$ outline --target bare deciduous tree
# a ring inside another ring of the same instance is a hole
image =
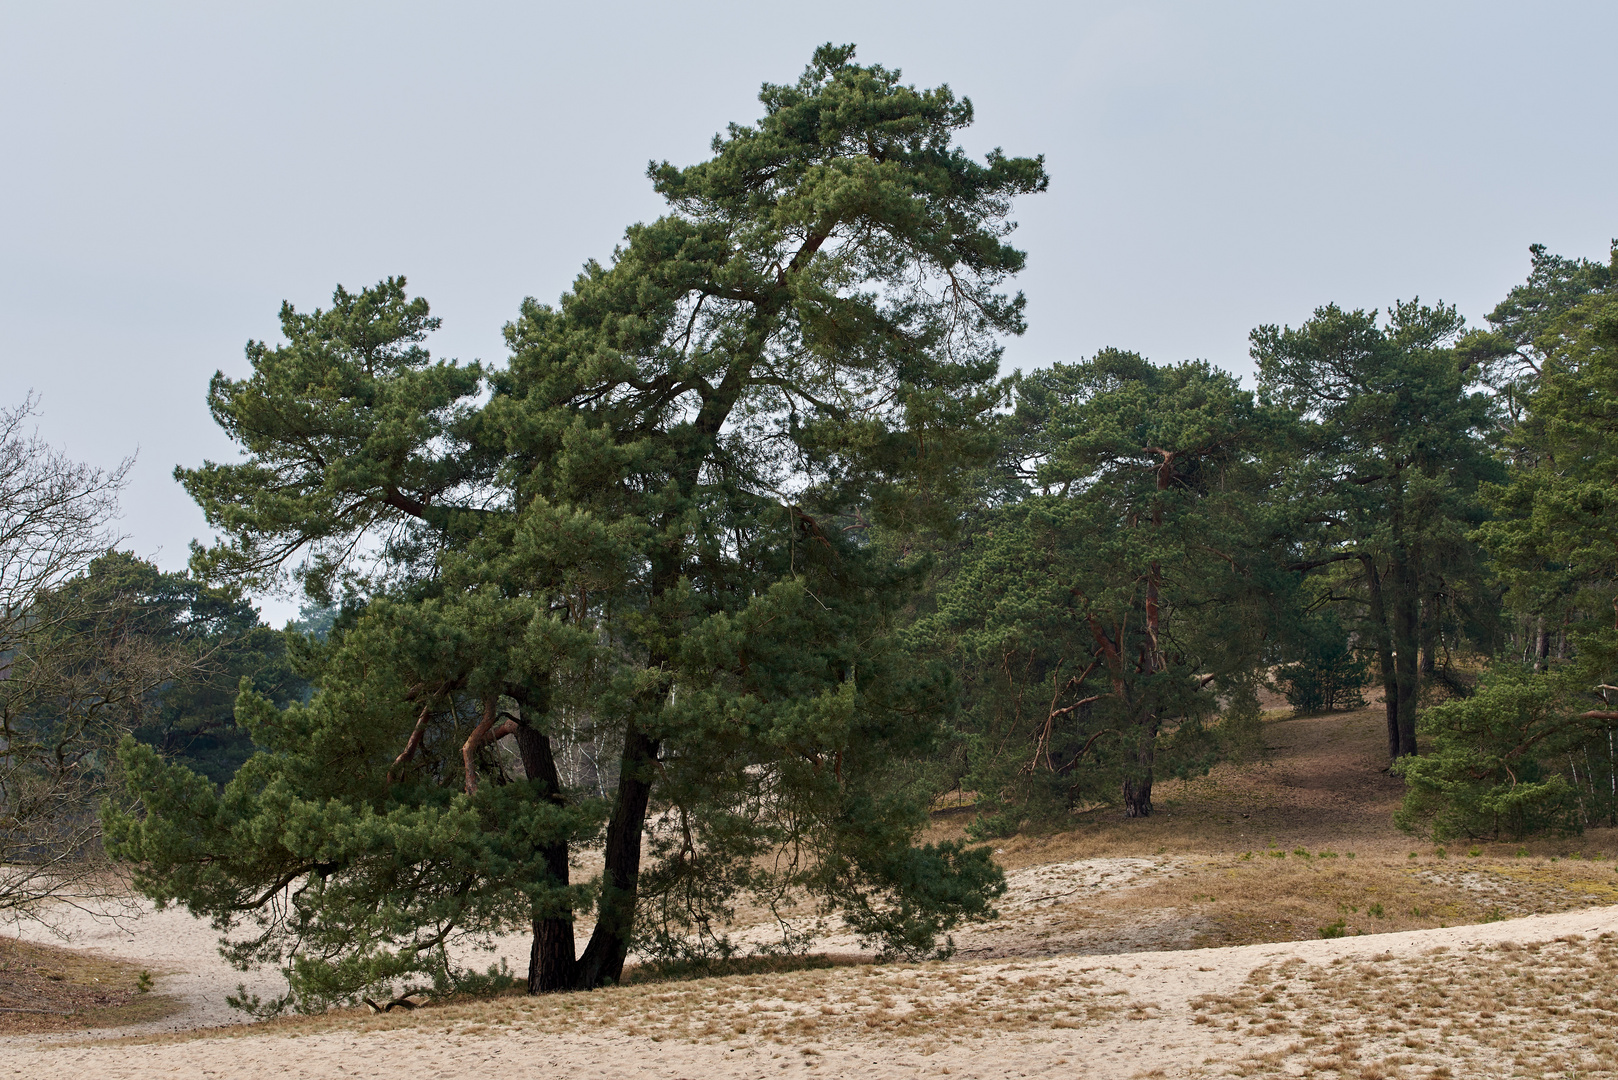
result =
[[[113,748],[155,690],[194,661],[131,630],[134,598],[96,585],[86,574],[91,562],[121,539],[113,531],[118,496],[134,460],[129,457],[110,470],[80,463],[42,441],[28,424],[36,403],[31,396],[16,408],[0,408],[0,918],[42,918],[45,900],[100,901],[112,899],[101,858],[97,810],[113,779]]]

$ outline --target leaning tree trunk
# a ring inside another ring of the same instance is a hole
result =
[[[660,743],[644,734],[632,721],[626,735],[617,797],[607,830],[601,890],[597,907],[597,923],[578,965],[576,984],[579,988],[594,988],[620,979],[630,945],[635,919],[643,835],[652,785],[652,776]]]
[[[607,828],[596,925],[575,972],[575,984],[582,990],[620,981],[635,927],[643,836],[661,743],[641,729],[641,717],[631,716],[626,727],[617,794]],[[669,594],[679,583],[678,564],[672,561],[654,571],[653,598]],[[662,691],[653,691],[641,699],[643,717],[652,715],[659,706]],[[667,670],[670,658],[655,653],[647,660],[650,670]]]
[[[626,729],[617,795],[607,827],[603,869],[595,928],[575,970],[575,985],[584,990],[620,981],[635,927],[643,836],[661,743],[641,729],[639,718],[631,717]],[[733,364],[717,387],[706,392],[692,427],[695,438],[683,448],[684,463],[676,475],[682,492],[696,492],[702,465],[744,389],[752,363],[758,359],[775,328],[779,311],[787,304],[781,292],[750,320],[748,352]],[[653,609],[679,587],[683,569],[678,544],[658,550],[652,557],[651,596]],[[670,658],[654,651],[647,661],[647,671],[671,670]],[[648,717],[658,710],[662,691],[654,691],[642,700],[643,714]],[[676,511],[666,511],[659,521],[657,534],[665,536],[676,520]],[[826,238],[824,234],[804,249],[811,255]]]

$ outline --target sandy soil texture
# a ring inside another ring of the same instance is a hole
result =
[[[1312,1075],[1326,1077],[1615,1076],[1611,953],[1618,949],[1618,906],[1475,926],[1293,943],[1031,961],[872,966],[620,988],[583,995],[504,999],[382,1017],[334,1017],[169,1041],[0,1048],[0,1074],[38,1078],[197,1076],[336,1078],[358,1075],[563,1077],[581,1075],[721,1079],[812,1074],[886,1079],[913,1076],[1126,1078]]]
[[[752,1077],[792,1074],[1118,1077],[1300,1075],[1362,1079],[1492,1076],[1618,1076],[1618,833],[1595,822],[1583,837],[1516,843],[1433,844],[1398,833],[1389,823],[1400,785],[1382,771],[1381,716],[1369,709],[1345,715],[1278,720],[1265,727],[1269,758],[1158,786],[1159,814],[1140,823],[1084,814],[1070,831],[997,841],[1009,884],[996,921],[956,932],[953,961],[914,965],[858,965],[787,973],[632,985],[584,994],[445,1004],[382,1016],[351,1013],[249,1026],[223,1000],[241,984],[266,998],[282,989],[276,973],[230,970],[208,925],[173,909],[113,923],[65,913],[71,947],[150,968],[159,992],[181,1000],[177,1015],[112,1031],[0,1037],[0,1076],[340,1076],[382,1073],[454,1077],[497,1070],[524,1076]],[[515,934],[467,960],[525,970],[528,939]],[[768,918],[743,910],[735,933],[744,941],[771,937]],[[817,940],[818,950],[848,956],[859,944],[833,926]],[[958,836],[965,818],[945,812],[933,832]]]

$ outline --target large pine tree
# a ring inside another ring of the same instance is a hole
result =
[[[937,517],[961,468],[989,452],[1001,336],[1022,331],[1022,298],[999,291],[1025,258],[1006,243],[1010,199],[1046,187],[1040,159],[968,156],[951,141],[973,118],[969,100],[901,84],[899,72],[854,64],[852,48],[825,46],[796,85],[765,85],[763,120],[716,137],[708,162],[649,169],[671,212],[630,230],[609,264],[590,263],[557,307],[528,301],[507,331],[511,362],[499,369],[432,361],[421,343],[437,322],[393,279],[308,315],[283,308],[284,346],[250,345],[247,379],[214,378],[209,403],[247,459],[178,471],[224,540],[195,559],[202,574],[256,586],[293,572],[316,600],[345,595],[347,610],[326,645],[306,648],[314,698],[283,710],[247,693],[237,708],[262,750],[221,790],[135,746],[124,753],[145,813],[108,822],[116,851],[140,863],[143,888],[228,924],[257,920],[237,958],[283,963],[305,1009],[427,974],[448,978],[447,942],[521,921],[533,924],[531,991],[593,986],[618,979],[633,944],[666,956],[724,946],[715,922],[743,891],[780,907],[806,897],[894,952],[925,953],[956,920],[985,914],[1000,877],[982,851],[915,843],[924,803],[903,781],[904,763],[928,749],[949,702],[947,680],[901,655],[889,624],[915,573],[866,539],[873,526],[902,532]],[[585,847],[601,850],[600,876],[576,883],[572,863]],[[573,925],[593,908],[594,932],[576,955]]]

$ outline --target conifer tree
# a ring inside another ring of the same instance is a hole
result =
[[[822,47],[798,83],[763,87],[764,119],[717,136],[708,162],[648,170],[670,213],[632,228],[608,264],[591,262],[555,307],[528,300],[506,332],[511,361],[500,369],[433,361],[421,343],[437,323],[396,278],[307,315],[283,308],[284,346],[249,345],[250,377],[214,379],[209,404],[247,460],[177,471],[224,539],[195,558],[199,573],[258,586],[292,572],[314,600],[347,597],[327,644],[302,646],[315,696],[283,710],[245,693],[237,710],[263,749],[221,790],[133,745],[124,752],[145,812],[108,821],[119,854],[139,862],[142,888],[227,924],[246,917],[261,928],[235,956],[283,963],[304,1009],[424,977],[453,979],[445,947],[459,935],[532,923],[531,991],[597,986],[618,979],[632,945],[667,958],[729,949],[717,923],[742,892],[782,909],[804,896],[894,953],[925,954],[958,919],[986,916],[1001,879],[984,851],[915,843],[926,801],[902,782],[902,763],[927,751],[950,704],[947,676],[907,658],[894,637],[891,614],[917,575],[867,538],[873,528],[902,532],[946,515],[959,472],[991,451],[1001,337],[1023,330],[1023,297],[1000,291],[1025,260],[1007,241],[1011,198],[1046,187],[1041,159],[968,156],[951,141],[973,118],[969,100],[902,84],[898,71],[854,64],[852,47]],[[572,880],[574,856],[598,844],[605,864],[596,880]],[[581,955],[573,930],[593,909],[594,928]]]
[[[1416,720],[1424,626],[1432,627],[1438,600],[1453,594],[1474,559],[1468,533],[1481,519],[1478,485],[1500,474],[1487,440],[1494,422],[1490,398],[1475,389],[1481,374],[1454,345],[1465,324],[1453,306],[1397,303],[1384,321],[1376,311],[1349,311],[1327,304],[1299,328],[1262,326],[1250,335],[1263,398],[1293,411],[1301,423],[1288,470],[1296,560],[1289,565],[1301,572],[1348,563],[1359,575],[1336,584],[1350,590],[1367,615],[1362,625],[1384,689],[1389,758],[1416,754]]]
[[[1056,366],[1019,378],[1011,453],[1027,487],[1022,497],[985,513],[939,597],[938,610],[916,629],[961,668],[975,729],[972,783],[988,805],[1008,804],[990,829],[1013,828],[1030,809],[1018,792],[1043,786],[1060,794],[1064,805],[1096,799],[1118,802],[1128,817],[1149,816],[1163,734],[1176,733],[1181,744],[1177,769],[1206,764],[1211,749],[1202,725],[1218,711],[1218,698],[1250,697],[1270,619],[1265,588],[1281,588],[1262,499],[1272,482],[1261,460],[1276,426],[1232,376],[1199,362],[1159,367],[1132,353],[1109,349],[1087,362]]]

